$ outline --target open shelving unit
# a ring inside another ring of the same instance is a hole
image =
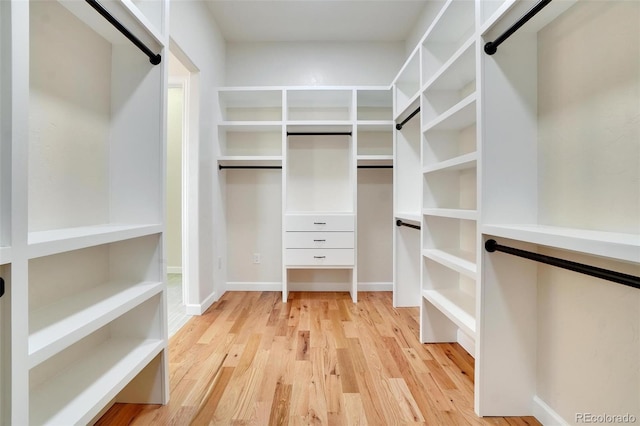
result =
[[[0,4],[0,35],[2,71],[0,86],[0,267],[7,291],[0,301],[2,340],[0,348],[0,380],[2,389],[0,424],[66,424],[89,423],[114,401],[163,404],[168,401],[168,371],[165,274],[163,263],[163,219],[166,63],[156,65],[86,2],[9,2]],[[117,0],[102,6],[155,53],[163,55],[168,44],[168,1],[140,2]]]

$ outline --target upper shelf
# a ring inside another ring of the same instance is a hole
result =
[[[526,224],[496,225],[487,224],[482,227],[482,233],[490,235],[548,246],[620,260],[640,263],[640,235],[587,230],[562,227]]]

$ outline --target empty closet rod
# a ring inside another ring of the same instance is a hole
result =
[[[395,127],[396,127],[397,130],[401,130],[406,123],[410,120],[416,115],[420,112],[420,107],[419,107],[415,110],[406,118],[400,123],[397,123]]]
[[[403,221],[398,219],[397,221],[396,219],[396,225],[399,227],[403,226],[419,230],[422,228],[419,225],[415,225],[403,222]]]
[[[523,25],[534,16],[541,10],[551,2],[551,0],[541,0],[536,4],[527,12],[515,23],[502,34],[495,39],[495,40],[491,42],[487,42],[484,46],[484,50],[486,54],[491,55],[495,54],[499,45],[507,39],[514,33]]]
[[[155,54],[141,41],[104,8],[97,0],[85,0],[91,6],[135,45],[148,56],[151,64],[156,65],[160,64],[161,60],[161,54]]]
[[[609,270],[567,260],[549,256],[501,245],[499,245],[495,240],[491,239],[485,242],[485,249],[489,252],[499,251],[516,256],[543,263],[606,280],[632,287],[640,289],[640,277]]]
[[[287,132],[287,136],[313,136],[317,135],[328,136],[352,136],[352,132]]]
[[[219,165],[219,170],[230,169],[282,169],[282,166],[229,166]],[[393,165],[361,165],[357,168],[374,169],[393,168]]]
[[[360,165],[356,167],[358,168],[367,169],[385,169],[389,168],[390,169],[394,167],[391,165]]]

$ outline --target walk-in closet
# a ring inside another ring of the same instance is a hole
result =
[[[630,424],[640,421],[640,2],[625,0],[409,0],[355,1],[1,0],[0,5],[0,426],[114,424],[279,424],[576,425],[585,423]]]

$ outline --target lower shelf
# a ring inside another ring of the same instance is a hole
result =
[[[476,330],[475,307],[475,298],[460,290],[454,289],[423,290],[423,297],[445,315],[453,322],[464,332],[471,337],[475,337]]]
[[[91,356],[63,371],[32,391],[30,397],[30,424],[36,425],[47,424],[58,425],[87,424],[150,362],[163,350],[164,344],[163,340],[122,339],[112,339],[95,348]]]

